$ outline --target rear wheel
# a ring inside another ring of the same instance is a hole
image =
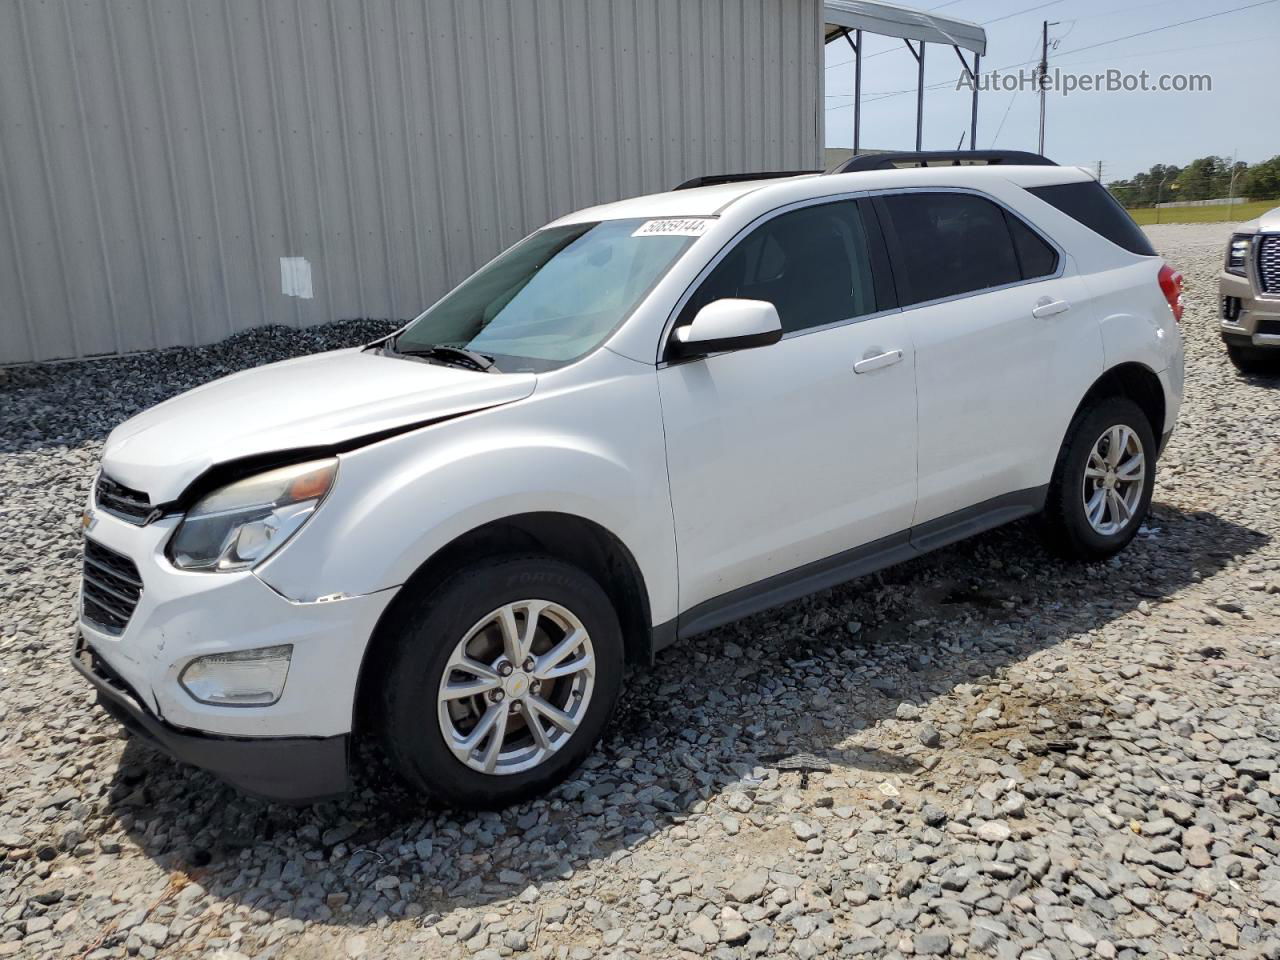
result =
[[[607,595],[592,578],[576,567],[543,556],[488,561],[458,574],[421,601],[407,605],[394,624],[394,648],[382,680],[382,730],[388,755],[409,784],[450,804],[467,808],[507,806],[543,792],[568,777],[592,749],[604,730],[619,695],[624,661],[621,630]]]
[[[1145,413],[1126,397],[1107,397],[1079,412],[1069,428],[1057,462],[1046,503],[1045,514],[1048,541],[1059,553],[1075,559],[1098,560],[1114,555],[1131,541],[1145,518],[1153,491],[1156,447],[1153,432]]]
[[[1229,358],[1235,367],[1242,373],[1268,375],[1280,374],[1280,350],[1245,346],[1228,343],[1226,347]]]

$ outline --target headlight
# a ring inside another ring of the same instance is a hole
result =
[[[189,510],[172,538],[168,551],[171,562],[181,569],[223,572],[248,568],[267,558],[296,533],[314,512],[332,485],[337,469],[336,457],[272,470],[231,484],[204,497]]]
[[[291,659],[292,645],[275,646],[200,657],[190,662],[179,675],[179,683],[196,701],[214,705],[267,706],[278,701],[283,691]]]
[[[1226,272],[1242,276],[1246,275],[1246,264],[1252,235],[1244,234],[1236,234],[1232,236],[1228,249],[1225,267]]]

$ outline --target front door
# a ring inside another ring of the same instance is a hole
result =
[[[711,269],[681,313],[676,326],[690,322],[699,307],[724,297],[768,300],[777,307],[785,335],[777,344],[663,366],[658,372],[676,533],[681,610],[691,607],[909,528],[915,503],[916,425],[914,350],[900,313],[881,313],[866,235],[856,200],[802,206],[774,216],[745,236]]]

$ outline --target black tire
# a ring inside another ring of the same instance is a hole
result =
[[[1234,366],[1242,373],[1260,375],[1280,375],[1280,349],[1259,348],[1228,343],[1226,347],[1229,358]]]
[[[624,646],[618,618],[604,590],[581,569],[547,556],[522,556],[483,561],[452,576],[427,595],[405,603],[388,625],[391,650],[380,675],[379,724],[387,757],[411,787],[450,806],[471,809],[497,809],[540,795],[569,777],[595,747],[609,721],[621,691],[624,666]],[[478,621],[503,605],[529,599],[549,600],[572,612],[589,633],[596,664],[594,685],[578,726],[561,747],[532,769],[517,773],[495,774],[474,770],[456,757],[447,745],[437,710],[439,684],[455,647]]]
[[[1113,396],[1101,399],[1078,412],[1068,429],[1055,468],[1045,506],[1043,525],[1047,543],[1058,554],[1071,559],[1090,561],[1106,559],[1123,549],[1135,536],[1148,511],[1154,485],[1157,447],[1150,421],[1138,405],[1126,397]],[[1116,425],[1126,426],[1136,433],[1145,459],[1145,468],[1140,497],[1128,522],[1117,532],[1105,535],[1094,529],[1086,514],[1083,492],[1086,465],[1094,445],[1107,430]]]

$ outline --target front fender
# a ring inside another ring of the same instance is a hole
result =
[[[631,552],[645,581],[655,623],[676,615],[675,547],[659,409],[652,367],[639,372],[533,398],[390,439],[341,456],[337,483],[312,521],[278,554],[256,570],[261,578],[290,599],[312,600],[337,594],[360,595],[403,584],[418,567],[454,539],[489,522],[524,513],[553,512],[578,516],[608,529]]]

